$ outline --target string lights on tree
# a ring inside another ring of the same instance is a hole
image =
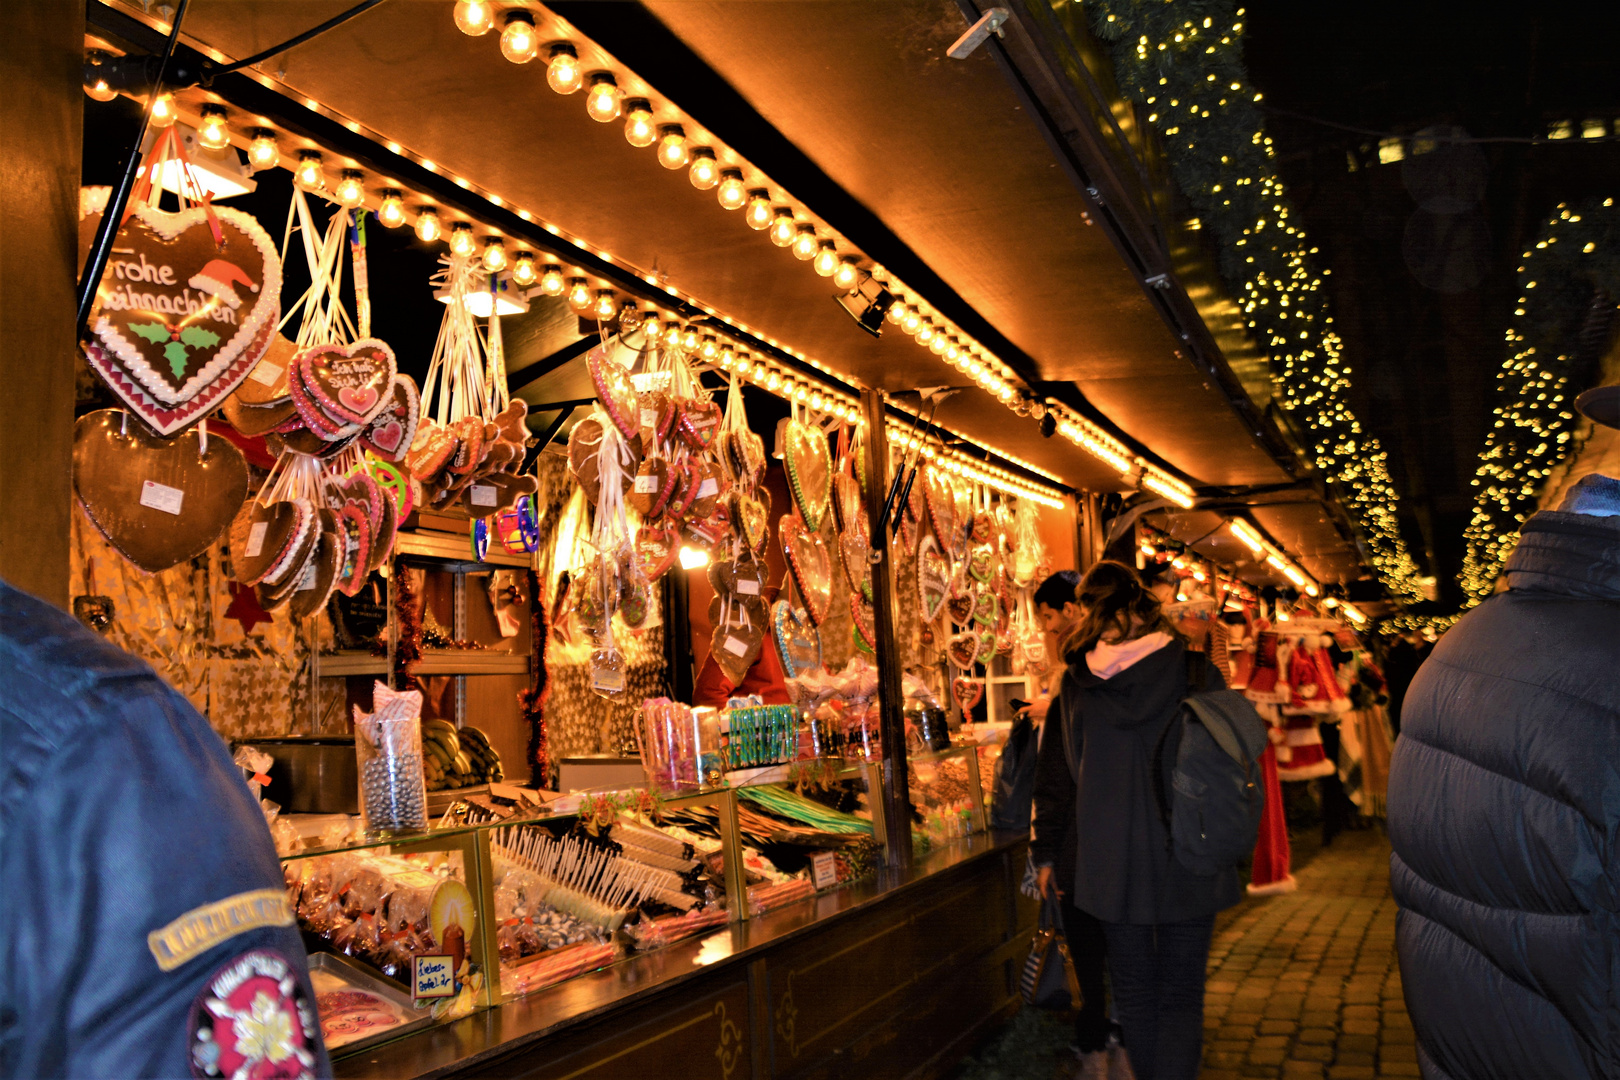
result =
[[[1465,532],[1466,551],[1461,582],[1472,606],[1491,595],[1524,521],[1535,511],[1541,491],[1552,472],[1578,450],[1582,425],[1572,406],[1575,396],[1590,383],[1595,372],[1579,370],[1580,357],[1581,329],[1595,303],[1613,306],[1620,293],[1620,209],[1610,197],[1571,208],[1561,204],[1517,269],[1519,294],[1506,336],[1506,357],[1496,379],[1493,418],[1472,484],[1476,489],[1473,516]]]
[[[1387,453],[1364,431],[1347,403],[1351,372],[1328,310],[1322,270],[1275,172],[1273,144],[1266,134],[1240,51],[1243,10],[1224,0],[1169,4],[1159,0],[1096,0],[1087,6],[1094,31],[1111,45],[1116,77],[1123,95],[1134,103],[1161,135],[1174,179],[1216,241],[1221,276],[1241,304],[1250,333],[1269,356],[1279,404],[1300,424],[1316,467],[1330,481],[1360,527],[1383,585],[1400,601],[1422,600],[1418,570],[1399,532],[1397,494],[1387,468]]]

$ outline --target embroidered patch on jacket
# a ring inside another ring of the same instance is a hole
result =
[[[199,1078],[233,1077],[245,1080],[305,1080],[313,1077],[318,1054],[318,1018],[294,970],[285,958],[272,950],[256,950],[241,955],[220,969],[210,980],[192,1005],[189,1042],[192,1075]]]
[[[293,925],[295,917],[282,889],[268,888],[242,893],[195,908],[147,936],[149,948],[161,971],[173,970],[218,944],[241,933],[265,927]]]

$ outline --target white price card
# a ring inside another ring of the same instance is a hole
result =
[[[715,477],[707,477],[700,484],[697,491],[696,498],[704,498],[718,494],[718,485]]]
[[[497,502],[497,490],[495,486],[474,484],[470,489],[470,501],[472,505],[481,506],[495,506]]]
[[[838,882],[835,855],[830,852],[819,852],[812,857],[811,864],[814,886],[818,891],[824,889],[836,886]]]
[[[756,596],[760,594],[760,583],[756,579],[748,578],[739,578],[737,581],[737,591],[741,594]]]
[[[184,494],[181,489],[161,484],[147,479],[143,484],[139,504],[173,515],[180,515]]]
[[[634,485],[634,492],[644,494],[655,494],[658,490],[658,477],[654,474],[643,474],[635,476]]]
[[[249,374],[249,378],[265,386],[274,386],[282,374],[284,370],[281,366],[267,360],[261,360]]]
[[[262,521],[252,524],[243,557],[252,558],[256,557],[262,552],[268,526],[267,522]]]
[[[413,1000],[454,997],[456,991],[452,966],[453,958],[449,955],[420,955],[413,958],[411,990]]]
[[[748,651],[748,646],[741,640],[733,636],[728,635],[722,647],[728,652],[740,657],[745,655]]]

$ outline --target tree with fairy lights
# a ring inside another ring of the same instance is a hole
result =
[[[1399,532],[1396,491],[1387,468],[1387,455],[1375,438],[1364,432],[1349,405],[1350,370],[1332,321],[1315,256],[1274,168],[1274,155],[1241,54],[1242,10],[1227,0],[1094,0],[1088,5],[1093,31],[1111,46],[1116,81],[1161,137],[1175,181],[1217,243],[1221,278],[1241,304],[1250,333],[1268,354],[1278,401],[1302,429],[1315,464],[1356,520],[1383,585],[1401,602],[1423,599],[1416,566]]]

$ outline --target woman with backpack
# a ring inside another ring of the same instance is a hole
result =
[[[1194,1080],[1199,1072],[1202,1044],[1204,978],[1215,913],[1238,902],[1243,893],[1236,867],[1204,876],[1190,871],[1174,856],[1159,783],[1168,786],[1176,752],[1162,745],[1188,694],[1225,689],[1219,673],[1200,657],[1189,664],[1186,646],[1131,566],[1106,560],[1089,569],[1076,592],[1082,618],[1062,646],[1068,665],[1053,715],[1062,719],[1042,742],[1036,777],[1034,856],[1042,892],[1053,891],[1103,924],[1114,1004],[1136,1080]]]

